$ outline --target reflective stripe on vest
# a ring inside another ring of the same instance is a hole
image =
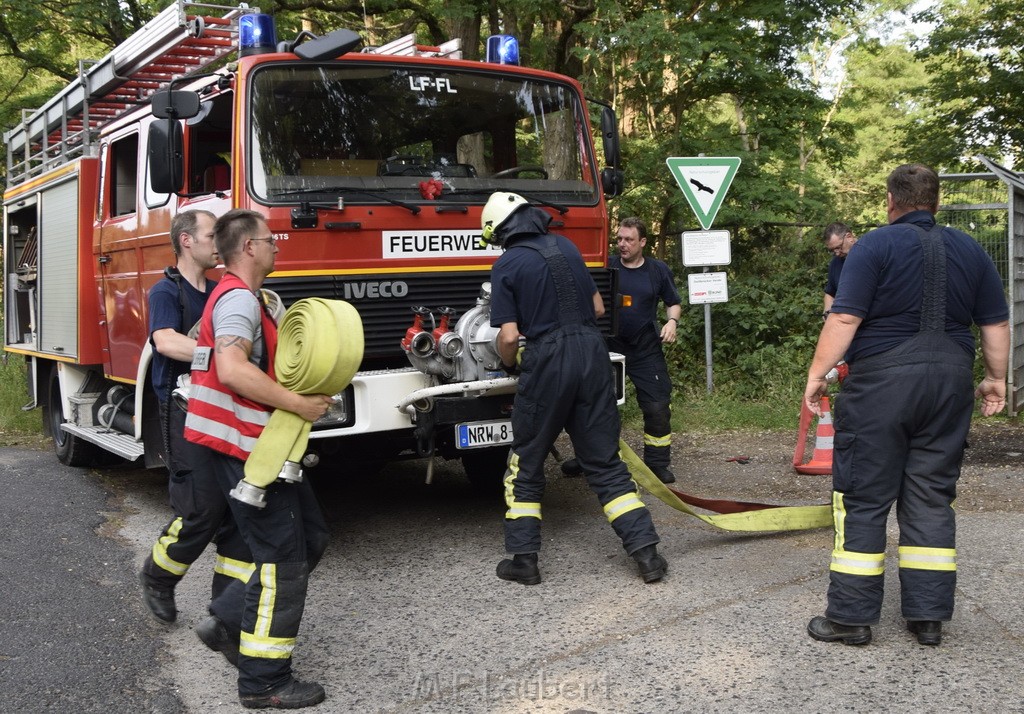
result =
[[[223,386],[217,373],[212,316],[217,300],[230,290],[243,289],[251,293],[247,285],[238,277],[230,273],[226,273],[211,295],[202,316],[197,346],[212,348],[208,371],[193,370],[185,432],[188,440],[244,461],[249,455],[270,416],[270,408],[242,397]],[[264,341],[268,375],[273,378],[273,365],[277,339],[276,325],[265,309],[261,311],[261,325]]]

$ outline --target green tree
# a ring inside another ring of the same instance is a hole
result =
[[[698,226],[663,163],[667,156],[720,155],[739,156],[744,160],[717,223],[739,229],[741,242],[750,226],[820,220],[828,203],[820,167],[840,159],[846,149],[828,129],[831,108],[799,70],[802,49],[828,29],[832,18],[854,12],[861,3],[817,2],[724,2],[715,4],[678,2],[656,7],[611,2],[601,6],[592,21],[583,26],[584,82],[591,93],[612,97],[622,117],[629,187],[617,210],[647,216],[663,234]],[[665,254],[675,247],[668,238],[658,246]]]
[[[929,80],[924,64],[901,39],[885,45],[875,37],[856,42],[847,53],[844,98],[837,112],[837,119],[853,128],[853,153],[845,159],[830,180],[835,198],[834,217],[863,230],[885,222],[885,178],[894,167],[902,163],[925,160],[916,151],[916,137],[931,112],[921,104],[920,97]]]
[[[1021,29],[1024,25],[1024,5],[1018,0],[944,0],[920,16],[920,20],[935,25],[927,43],[919,53],[927,61],[931,76],[926,99],[935,109],[935,117],[927,122],[918,136],[919,153],[939,168],[953,168],[973,164],[972,157],[980,153],[1000,158],[1012,165],[1021,160],[1024,143],[1024,54],[1021,49]]]

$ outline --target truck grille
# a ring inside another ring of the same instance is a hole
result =
[[[286,307],[303,298],[310,297],[347,301],[355,307],[362,319],[365,345],[364,358],[360,369],[376,369],[391,366],[409,366],[400,343],[413,321],[412,307],[423,306],[431,308],[450,307],[454,309],[456,319],[475,306],[481,284],[490,280],[489,271],[396,274],[357,276],[328,276],[268,278],[263,286],[278,293]],[[605,269],[590,270],[607,307],[613,305],[611,298],[615,273]],[[604,335],[612,334],[612,309],[598,323]]]

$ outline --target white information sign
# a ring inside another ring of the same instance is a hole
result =
[[[728,302],[727,274],[723,272],[706,272],[688,274],[689,304],[695,304]]]
[[[731,236],[728,230],[713,230],[709,231],[691,231],[682,233],[683,265],[687,267],[701,267],[727,265],[731,264]]]

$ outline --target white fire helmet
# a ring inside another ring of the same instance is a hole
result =
[[[486,243],[500,246],[505,242],[496,235],[499,228],[516,210],[525,205],[529,205],[527,200],[518,194],[507,192],[496,192],[491,195],[484,207],[481,215],[482,227],[482,240]]]

